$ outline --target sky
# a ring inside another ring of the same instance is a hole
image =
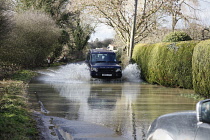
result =
[[[115,34],[115,31],[110,27],[104,24],[100,24],[96,27],[95,31],[96,32],[92,34],[90,40],[90,42],[93,41],[97,40],[96,39],[97,37],[100,41],[104,41],[102,40],[109,38],[114,38]]]
[[[201,24],[202,23],[207,26],[210,27],[210,0],[200,0],[200,10],[201,8],[200,14],[201,18],[200,16],[201,20]]]
[[[115,34],[115,31],[110,27],[104,24],[100,24],[96,27],[95,31],[96,32],[91,35],[90,41],[95,41],[97,37],[100,41],[104,41],[102,40],[109,38],[114,38]],[[205,25],[205,26],[210,28],[210,0],[199,0],[200,6],[199,4],[199,9],[200,9],[199,13],[198,13],[200,21],[197,22],[203,25]]]

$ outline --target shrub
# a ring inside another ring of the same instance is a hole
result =
[[[172,42],[187,41],[192,40],[190,36],[186,33],[181,31],[177,32],[172,32],[165,36],[163,40],[163,42]]]
[[[148,71],[149,64],[151,53],[150,53],[154,46],[155,45],[143,44],[139,44],[134,47],[132,59],[141,67],[141,77],[142,79],[147,81],[149,80],[149,76]]]
[[[9,3],[8,5],[6,0],[1,0],[0,3],[0,45],[1,47],[1,43],[2,39],[6,39],[5,38],[8,34],[11,28],[12,24],[11,19],[10,21],[11,16],[11,12],[10,11],[10,15],[8,11],[9,11]]]
[[[56,49],[59,44],[58,45],[58,40],[61,32],[52,19],[47,15],[41,12],[35,11],[25,11],[25,12],[17,15],[14,19],[15,23],[15,27],[12,31],[10,37],[7,41],[5,45],[1,48],[1,60],[6,61],[17,64],[21,66],[26,68],[38,66],[43,64],[46,58]]]
[[[192,63],[193,69],[193,84],[195,92],[201,95],[206,97],[210,97],[210,56],[210,40],[206,40],[201,42],[195,47],[193,55],[193,59]]]
[[[161,85],[174,87],[193,88],[192,81],[192,58],[193,50],[195,46],[198,42],[194,41],[189,41],[191,42],[168,43],[148,44],[139,45],[135,46],[133,54],[133,58],[141,68],[141,70],[142,78],[150,83],[156,83]]]

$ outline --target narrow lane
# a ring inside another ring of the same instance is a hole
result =
[[[41,75],[35,79],[30,84],[29,92],[30,94],[30,101],[37,112],[41,112],[45,115],[58,117],[65,119],[72,121],[76,121],[80,124],[87,124],[87,126],[75,128],[78,133],[76,136],[82,136],[79,138],[89,137],[102,138],[103,136],[95,131],[97,135],[82,135],[82,128],[90,128],[93,130],[90,126],[99,127],[103,127],[112,131],[106,138],[110,139],[121,138],[132,140],[145,140],[147,130],[151,122],[157,117],[163,114],[185,110],[195,110],[195,105],[197,101],[180,96],[180,94],[190,94],[194,91],[184,89],[172,88],[168,88],[160,86],[141,83],[141,80],[138,78],[139,72],[135,65],[130,65],[124,72],[122,81],[112,80],[101,80],[91,81],[87,67],[83,64],[68,64],[70,65],[63,66],[58,69],[51,69],[40,71]],[[65,132],[72,130],[71,123],[73,122],[69,122]],[[59,124],[55,120],[54,124]],[[104,139],[106,135],[104,132]],[[56,120],[60,120],[57,117]],[[109,137],[111,134],[112,138]]]

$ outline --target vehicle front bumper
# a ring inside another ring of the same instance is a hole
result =
[[[122,77],[122,73],[121,72],[109,73],[105,73],[92,71],[91,72],[90,74],[92,78],[99,78],[104,79],[102,78],[107,79],[120,78]]]

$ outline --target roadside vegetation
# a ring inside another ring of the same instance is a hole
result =
[[[192,62],[192,66],[193,86],[196,93],[205,97],[210,97],[210,40],[200,42],[198,45],[195,46],[193,54]]]
[[[169,40],[170,43],[166,42],[167,43],[145,44],[139,44],[135,46],[134,51],[133,58],[138,65],[140,66],[141,70],[141,77],[149,83],[172,87],[177,87],[190,89],[194,89],[195,93],[203,97],[208,98],[210,97],[210,75],[209,71],[210,65],[210,57],[209,59],[210,51],[210,40],[202,41],[183,41],[184,35],[179,36],[180,40],[177,40],[177,36],[175,36],[176,42]],[[174,34],[170,34],[173,36],[174,37]]]
[[[27,94],[27,83],[35,74],[34,72],[28,71],[22,71],[17,73],[9,80],[0,81],[0,132],[0,136],[1,140],[15,140],[22,139],[26,140],[33,139],[39,139],[39,132],[36,126],[36,122],[34,120],[32,116],[32,112],[30,110],[28,105]]]

